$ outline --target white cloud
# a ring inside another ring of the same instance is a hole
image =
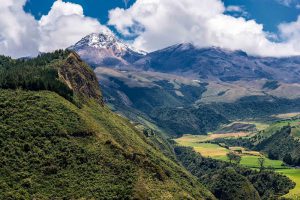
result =
[[[231,5],[231,6],[226,7],[226,11],[231,12],[243,12],[244,10],[242,7],[238,6]]]
[[[297,21],[289,23],[284,23],[280,25],[279,24],[280,35],[286,42],[293,46],[293,47],[296,51],[300,52],[300,17],[299,15]]]
[[[244,17],[248,17],[249,15],[249,13],[243,8],[245,7],[235,5],[231,5],[226,7],[226,12],[227,12],[236,17],[240,17],[240,16]]]
[[[33,55],[38,53],[38,46],[37,41],[39,40],[39,36],[38,32],[37,23],[34,18],[30,15],[25,13],[22,6],[25,4],[25,0],[6,0],[1,2],[0,7],[0,54],[9,55],[15,57],[19,57],[24,56]]]
[[[281,56],[300,55],[300,50],[298,46],[300,35],[300,19],[294,22],[279,25],[279,34],[275,35],[263,31],[263,26],[257,23],[253,20],[247,20],[241,17],[237,18],[223,14],[229,10],[239,12],[243,8],[233,7],[225,7],[221,0],[137,0],[130,8],[126,9],[117,8],[109,12],[110,16],[109,24],[114,25],[119,32],[126,36],[137,36],[134,42],[135,47],[148,51],[155,50],[177,43],[188,42],[192,42],[200,47],[215,46],[231,49],[240,49],[252,54],[267,56]],[[107,27],[102,25],[97,20],[84,16],[83,12],[83,8],[79,5],[71,3],[66,3],[60,0],[55,1],[51,9],[47,15],[42,16],[41,20],[37,21],[32,15],[24,12],[23,7],[26,0],[6,0],[0,3],[0,54],[9,55],[13,57],[32,56],[36,55],[40,51],[51,51],[61,48],[65,48],[72,45],[86,35],[93,32],[99,32]],[[269,38],[278,38],[284,41],[280,43],[273,42]]]
[[[24,11],[23,7],[27,0],[6,0],[0,4],[0,54],[8,55],[13,57],[32,56],[37,55],[39,51],[46,52],[62,48],[66,48],[72,45],[86,35],[95,32],[99,32],[107,27],[101,25],[98,20],[84,16],[83,9],[80,5],[71,3],[66,3],[60,0],[55,1],[51,9],[47,15],[42,16],[41,21],[36,21],[34,17]]]
[[[279,43],[273,42],[267,39],[275,36],[263,31],[263,25],[257,23],[253,20],[247,20],[241,17],[237,18],[223,14],[227,10],[221,0],[187,0],[183,1],[177,0],[138,0],[129,9],[122,9],[118,8],[110,11],[110,16],[109,24],[114,25],[119,32],[126,36],[136,35],[134,42],[135,47],[150,51],[155,50],[177,43],[188,42],[192,42],[200,47],[215,46],[235,50],[240,49],[252,54],[264,56],[279,56],[300,55],[300,50],[294,46],[293,40],[286,39],[285,42]],[[284,33],[287,26],[283,26],[280,30]]]
[[[277,2],[281,4],[286,6],[290,6],[294,1],[295,0],[277,0]]]
[[[83,9],[80,5],[71,3],[67,3],[60,1],[56,1],[53,5],[50,11],[47,15],[43,16],[39,22],[39,28],[41,36],[40,51],[44,52],[51,51],[61,48],[65,48],[75,43],[83,37],[90,33],[97,32],[101,31],[105,27],[101,25],[96,19],[85,17],[83,13]]]
[[[296,9],[300,9],[300,4],[299,0],[276,0],[278,3],[283,5],[287,7],[295,7]]]

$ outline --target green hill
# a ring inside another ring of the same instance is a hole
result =
[[[44,54],[35,59],[27,60],[14,60],[4,57],[0,57],[0,102],[0,199],[214,199],[213,195],[194,177],[173,159],[166,156],[175,154],[168,147],[168,143],[158,134],[149,135],[137,129],[127,120],[111,112],[103,103],[97,80],[92,70],[80,60],[74,52],[58,51],[51,54]]]

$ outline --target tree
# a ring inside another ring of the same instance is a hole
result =
[[[231,152],[229,152],[228,154],[227,152],[227,157],[230,163],[235,162],[237,164],[239,164],[241,160],[241,156],[235,153]]]
[[[279,156],[277,152],[272,150],[268,153],[268,158],[272,160],[278,160],[279,158]]]
[[[265,166],[265,158],[261,156],[262,157],[258,158],[258,163],[260,168],[260,172],[264,170],[265,168],[264,164]]]
[[[290,154],[286,154],[283,159],[283,160],[286,164],[291,165],[293,164],[293,159],[291,155]]]

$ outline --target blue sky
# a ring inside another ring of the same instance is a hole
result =
[[[214,46],[231,50],[242,50],[252,55],[281,57],[286,56],[300,55],[300,0],[128,0],[127,8],[123,0],[5,0],[5,4],[0,4],[0,54],[8,55],[15,57],[33,56],[41,52],[48,52],[71,46],[87,35],[93,33],[98,33],[112,29],[121,39],[138,49],[149,52],[161,49],[175,44],[189,42],[201,48]]]
[[[296,21],[297,17],[300,13],[300,9],[296,8],[297,2],[300,4],[299,0],[295,1],[294,3],[289,6],[283,4],[278,0],[224,0],[225,5],[227,6],[232,5],[236,5],[243,6],[250,16],[249,18],[254,19],[259,23],[263,24],[266,31],[276,32],[277,31],[277,27],[280,23],[285,22],[287,22]]]
[[[227,6],[233,5],[242,7],[248,15],[245,17],[248,19],[255,19],[259,23],[263,24],[265,31],[273,32],[277,32],[277,27],[280,23],[284,22],[288,22],[295,21],[300,13],[300,8],[295,8],[298,2],[300,6],[300,0],[296,0],[289,6],[280,3],[280,0],[223,0],[224,4]],[[97,18],[102,24],[106,24],[108,20],[108,11],[114,8],[118,7],[125,8],[125,4],[123,0],[64,0],[66,1],[79,4],[83,7],[85,15],[90,17]],[[48,13],[52,5],[55,0],[29,0],[25,6],[25,11],[30,13],[34,15],[37,20],[43,15]],[[129,0],[127,7],[132,5],[136,0]],[[235,15],[236,13],[227,12],[227,14]]]
[[[114,8],[118,7],[125,8],[125,4],[123,0],[65,0],[65,2],[70,2],[74,3],[79,4],[83,7],[85,16],[91,16],[89,17],[97,18],[100,22],[105,24],[107,22],[108,18],[108,11]],[[25,12],[29,12],[35,16],[38,20],[41,16],[47,14],[53,4],[55,0],[29,0],[25,6]],[[131,6],[134,2],[134,0],[130,0],[127,5],[127,6]]]

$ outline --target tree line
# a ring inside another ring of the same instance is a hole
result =
[[[47,90],[55,92],[67,99],[71,100],[73,96],[73,91],[66,85],[61,81],[59,79],[58,74],[57,65],[64,60],[68,56],[70,52],[62,50],[58,50],[54,52],[42,54],[35,58],[30,59],[28,58],[24,58],[15,60],[10,58],[11,57],[0,56],[0,88],[5,89],[20,89],[37,91],[42,90]]]

